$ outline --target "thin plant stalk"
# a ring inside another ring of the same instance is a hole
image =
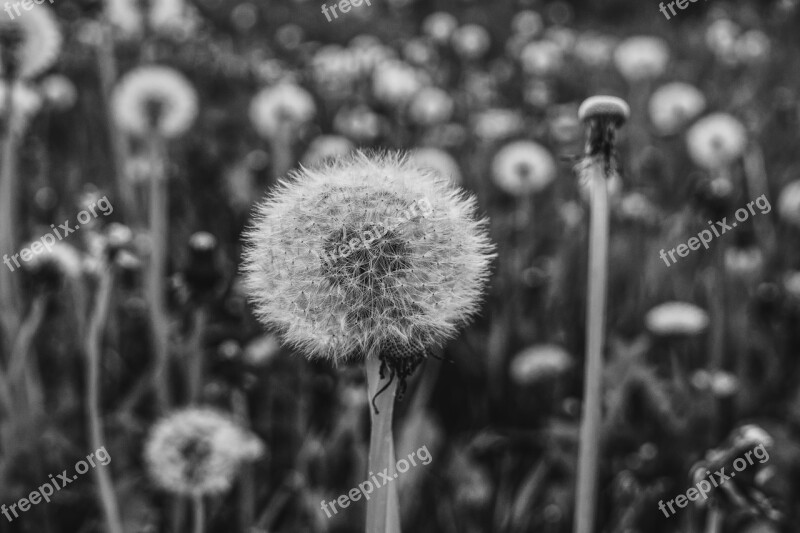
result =
[[[0,253],[14,254],[16,247],[18,178],[17,173],[17,156],[19,145],[18,132],[14,129],[13,89],[13,80],[6,79],[5,120],[2,142],[2,160],[0,160]],[[12,336],[19,324],[19,297],[17,285],[12,277],[12,272],[4,266],[0,270],[0,319],[3,330],[3,342],[10,347]]]
[[[192,501],[193,513],[193,533],[203,533],[205,529],[204,506],[202,495],[193,495]]]
[[[599,454],[602,398],[602,378],[606,299],[608,242],[609,238],[609,210],[606,178],[600,162],[593,162],[588,169],[592,195],[591,210],[590,239],[586,342],[586,365],[584,387],[583,417],[581,422],[575,533],[593,533],[595,513],[598,459]]]
[[[155,356],[154,374],[153,375],[158,405],[162,411],[167,409],[170,404],[168,392],[169,376],[169,341],[168,316],[165,309],[164,282],[167,264],[168,208],[168,193],[165,168],[165,157],[163,140],[154,131],[149,143],[149,155],[154,171],[150,180],[149,209],[151,245],[147,289],[149,319],[152,333]]]
[[[369,357],[366,361],[367,386],[369,398],[373,398],[377,412],[370,410],[372,423],[368,464],[370,475],[388,471],[390,476],[397,478],[392,426],[393,411],[397,382],[396,378],[375,398],[376,393],[382,388],[380,374],[381,363],[377,357]],[[367,502],[366,533],[400,533],[399,500],[396,483],[388,482],[387,484],[376,488],[372,496]]]
[[[208,312],[204,306],[200,306],[193,312],[192,316],[193,322],[191,335],[187,352],[189,404],[195,404],[199,400],[202,387],[204,368],[204,353],[203,349],[204,345],[204,335],[208,321]]]
[[[246,531],[254,524],[255,508],[255,473],[253,468],[246,468],[241,470],[239,477],[239,490],[238,507],[239,527],[241,531]],[[238,421],[245,427],[250,427],[250,417],[245,393],[239,390],[235,390],[232,394],[231,402],[233,411]]]
[[[100,449],[104,444],[100,404],[100,366],[102,347],[102,339],[110,306],[113,289],[113,273],[110,266],[105,266],[101,273],[97,297],[90,321],[86,346],[87,362],[87,387],[86,406],[90,432],[89,437],[93,449]],[[106,468],[95,468],[91,470],[97,486],[99,502],[103,511],[107,532],[112,533],[124,533],[120,516],[119,509],[110,475]]]

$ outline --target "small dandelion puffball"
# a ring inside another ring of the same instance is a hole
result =
[[[13,84],[11,91],[12,105],[13,112],[12,123],[15,130],[20,131],[24,130],[29,122],[41,108],[42,99],[30,86],[17,82]],[[8,84],[0,81],[0,115],[5,115],[6,111]]]
[[[406,104],[423,86],[423,80],[421,74],[409,64],[399,60],[391,60],[376,66],[373,71],[372,84],[373,93],[378,100],[388,105],[399,106]]]
[[[452,185],[460,185],[462,181],[462,177],[460,168],[456,160],[448,153],[443,150],[432,147],[415,148],[411,153],[411,157],[416,166],[424,168],[430,168],[440,175],[448,177]]]
[[[284,181],[257,210],[254,223],[246,233],[243,266],[245,283],[260,321],[281,331],[285,341],[312,357],[325,358],[337,362],[352,356],[408,355],[442,343],[477,309],[493,256],[484,221],[475,219],[476,200],[451,187],[446,178],[427,168],[419,168],[410,159],[395,153],[372,155],[356,152],[353,156],[333,162],[325,168],[300,170],[288,181]]]
[[[60,111],[64,111],[73,107],[77,101],[78,93],[74,83],[67,77],[59,74],[55,74],[46,77],[41,84],[41,92],[45,100],[51,108]]]
[[[447,122],[452,117],[454,106],[452,98],[444,91],[435,87],[426,87],[421,90],[414,96],[409,108],[409,116],[415,123],[421,126],[430,126]]]
[[[674,82],[665,85],[656,90],[651,97],[649,103],[649,113],[651,121],[658,132],[663,135],[671,135],[676,133],[702,113],[706,106],[706,99],[700,90],[689,84],[678,82]]]
[[[275,86],[264,88],[252,99],[249,113],[250,119],[257,133],[264,138],[273,138],[286,126],[291,132],[296,130],[313,119],[316,113],[316,106],[312,97],[305,89],[292,83],[281,83]]]
[[[145,446],[144,456],[150,476],[158,486],[174,494],[193,496],[223,493],[231,487],[238,469],[243,462],[255,460],[264,453],[263,443],[254,435],[241,427],[225,414],[209,408],[188,408],[171,414],[156,423],[151,430]]]
[[[510,109],[498,108],[492,108],[475,114],[472,119],[472,129],[475,135],[484,142],[494,142],[520,132],[524,125],[522,118],[518,112]]]
[[[709,169],[717,169],[729,165],[742,155],[746,147],[747,141],[747,134],[743,124],[729,114],[717,113],[705,117],[696,122],[688,131],[686,139],[689,155],[696,165]]]
[[[635,36],[624,40],[617,47],[614,53],[614,64],[627,81],[632,82],[656,78],[662,75],[666,69],[670,57],[668,45],[663,39],[651,36]]]
[[[114,89],[112,96],[112,109],[116,120],[122,129],[136,136],[145,137],[156,133],[166,138],[176,138],[186,132],[195,121],[198,111],[198,99],[196,91],[188,80],[181,74],[172,68],[159,66],[146,66],[136,68],[125,75]]]
[[[674,301],[661,304],[651,309],[645,316],[645,323],[648,330],[653,334],[662,336],[677,335],[696,335],[708,328],[709,320],[708,314],[703,310],[695,305],[685,302]]]
[[[184,0],[158,0],[156,1],[148,2],[147,13],[150,26],[157,31],[174,33],[179,32],[189,34],[197,29],[199,22],[197,15],[192,5]],[[136,36],[142,33],[144,29],[144,14],[141,0],[106,0],[106,16],[112,24],[128,36]]]
[[[447,43],[458,26],[457,19],[451,14],[444,12],[435,12],[423,19],[422,28],[422,33],[431,38],[439,44],[443,44]]]
[[[527,43],[522,49],[520,55],[520,62],[523,69],[528,75],[545,76],[554,73],[563,65],[563,56],[561,47],[552,41],[544,40]]]
[[[22,79],[30,79],[42,73],[53,65],[61,52],[63,39],[62,35],[52,11],[47,8],[36,8],[10,20],[3,16],[0,25],[0,46],[11,46],[14,50],[12,56],[14,65],[1,64],[0,73],[6,76],[8,67],[12,67],[14,77]]]
[[[510,374],[514,382],[520,385],[527,385],[562,375],[573,367],[574,362],[571,356],[561,347],[557,345],[544,344],[528,347],[513,358],[510,367]]]
[[[796,228],[800,228],[800,180],[795,180],[786,185],[782,190],[779,196],[777,210],[779,215],[782,220]]]
[[[482,26],[475,24],[467,24],[455,30],[452,35],[451,38],[453,48],[458,55],[465,59],[478,59],[485,55],[490,46],[491,40],[488,31]]]
[[[504,146],[495,156],[492,162],[492,175],[497,186],[507,193],[516,196],[521,196],[539,192],[545,188],[554,180],[557,170],[555,160],[546,148],[532,141],[516,141]]]
[[[306,151],[301,160],[302,166],[313,166],[322,164],[330,159],[345,156],[354,150],[354,144],[345,137],[337,135],[323,135],[314,139]]]

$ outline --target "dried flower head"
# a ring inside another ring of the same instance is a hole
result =
[[[701,333],[708,327],[709,321],[708,315],[705,311],[693,304],[679,301],[674,301],[661,304],[651,309],[645,316],[646,328],[654,334],[663,336],[678,335],[695,335]]]
[[[143,137],[157,133],[166,138],[175,138],[186,132],[195,121],[198,111],[198,99],[196,91],[188,80],[181,74],[172,68],[160,66],[145,66],[136,68],[125,75],[115,88],[112,97],[112,109],[116,120],[121,128],[132,134]]]
[[[778,200],[777,210],[779,215],[786,223],[800,229],[800,180],[794,180],[783,187]]]
[[[496,184],[507,193],[517,196],[535,193],[542,190],[554,180],[557,170],[554,158],[546,148],[532,141],[515,141],[503,147],[495,156],[492,162],[492,175]]]
[[[15,130],[20,131],[24,131],[30,121],[40,109],[42,104],[41,97],[31,88],[27,85],[19,82],[15,82],[12,87],[12,125]],[[6,115],[6,110],[8,84],[4,82],[0,82],[0,115]]]
[[[540,380],[555,377],[571,369],[574,364],[572,356],[560,346],[549,344],[530,346],[515,356],[510,365],[510,374],[515,383],[522,385],[535,383]]]
[[[47,8],[38,8],[30,11],[26,11],[23,16],[18,16],[10,20],[4,16],[0,22],[0,53],[2,60],[0,67],[0,72],[3,76],[27,80],[42,73],[54,64],[61,50],[63,38],[52,11]]]
[[[395,153],[368,155],[360,152],[318,169],[303,169],[281,184],[258,209],[254,224],[246,231],[243,267],[245,282],[259,320],[280,330],[285,340],[310,356],[339,361],[352,356],[394,356],[399,364],[409,361],[422,351],[453,336],[457,327],[476,311],[493,255],[483,220],[475,220],[476,200],[449,186],[447,178],[430,169],[416,166],[410,159]]]
[[[264,445],[256,436],[241,427],[225,414],[209,408],[188,408],[168,415],[153,426],[145,445],[144,456],[150,476],[162,488],[176,494],[185,495],[201,495],[222,493],[229,489],[242,462],[255,460],[264,453]]]
[[[668,45],[662,38],[650,36],[635,36],[624,40],[617,47],[614,53],[614,59],[615,65],[624,78],[630,82],[656,78],[662,75],[665,71],[670,58]]]
[[[249,117],[257,133],[265,138],[272,138],[278,134],[283,127],[288,127],[290,132],[294,132],[301,126],[313,119],[316,113],[316,106],[312,97],[305,89],[292,83],[281,83],[275,86],[264,88],[251,100]]]
[[[305,166],[313,166],[322,164],[330,159],[345,156],[354,150],[354,145],[347,138],[337,135],[323,135],[314,139],[309,146],[302,158],[301,163]]]
[[[409,117],[417,124],[423,126],[429,126],[446,122],[452,117],[454,106],[452,98],[444,91],[435,87],[427,87],[420,90],[412,99],[409,109]]]
[[[736,119],[730,115],[722,113],[716,113],[705,117],[696,122],[688,131],[686,139],[690,157],[698,165],[708,169],[717,169],[730,164],[740,157],[746,148],[747,136],[744,126]]]
[[[422,23],[422,33],[430,37],[440,44],[447,43],[458,26],[457,19],[449,13],[443,12],[434,12],[426,17]]]
[[[651,121],[661,135],[670,135],[676,133],[702,113],[706,106],[706,100],[702,92],[692,85],[680,82],[673,82],[662,86],[653,93],[649,102],[649,113]]]
[[[482,26],[475,24],[467,24],[455,30],[451,36],[451,40],[453,48],[458,55],[465,59],[478,59],[485,55],[490,46],[491,40],[488,31]]]
[[[430,168],[440,175],[448,177],[450,181],[453,185],[459,185],[462,181],[462,177],[460,168],[456,160],[448,153],[441,149],[430,147],[416,148],[411,152],[411,156],[416,166],[423,168]]]

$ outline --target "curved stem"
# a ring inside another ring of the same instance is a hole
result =
[[[590,180],[592,193],[586,337],[586,363],[583,402],[583,417],[581,422],[577,496],[575,515],[575,533],[593,533],[595,513],[600,431],[602,412],[602,377],[605,322],[609,223],[608,193],[606,179],[600,162],[593,162],[586,171],[590,173]]]
[[[367,501],[366,533],[400,533],[399,500],[395,479],[397,475],[392,428],[393,411],[397,382],[395,378],[374,401],[379,413],[370,409],[372,423],[368,464],[370,475],[368,480],[373,484],[372,474],[379,478],[379,473],[387,472],[392,481],[384,481],[384,485],[375,487],[372,498]],[[383,387],[379,373],[381,363],[377,357],[369,357],[366,361],[366,372],[369,398],[374,398],[377,391]]]
[[[113,281],[113,273],[107,265],[100,275],[100,281],[96,302],[91,315],[86,345],[87,365],[86,371],[87,377],[87,387],[86,406],[90,432],[89,437],[91,445],[95,450],[103,448],[104,444],[100,406],[100,365],[102,346],[102,338],[109,310],[112,293]],[[92,470],[94,479],[97,484],[98,495],[105,519],[107,531],[111,533],[124,533],[112,481],[109,473],[106,468],[97,467]]]

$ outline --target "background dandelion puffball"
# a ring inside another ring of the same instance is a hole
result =
[[[337,362],[352,356],[377,356],[382,348],[399,345],[431,347],[454,335],[458,326],[477,310],[493,256],[485,221],[476,218],[476,199],[451,186],[447,177],[417,165],[404,155],[394,153],[370,155],[358,152],[321,168],[299,170],[286,180],[257,208],[254,223],[246,232],[243,268],[246,286],[259,320],[282,331],[285,340],[312,357],[322,357]]]

